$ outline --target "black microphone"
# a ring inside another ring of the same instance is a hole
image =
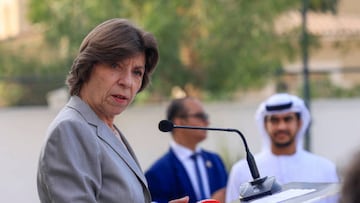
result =
[[[236,129],[226,128],[214,128],[206,127],[188,126],[184,126],[174,125],[171,121],[167,120],[161,120],[158,125],[159,130],[163,132],[170,132],[175,128],[190,129],[201,130],[224,131],[231,132],[235,132],[240,135],[244,145],[246,153],[246,159],[252,176],[254,180],[248,183],[245,183],[240,186],[240,200],[247,201],[251,200],[275,193],[281,191],[281,186],[275,181],[275,177],[270,177],[264,176],[266,177],[260,178],[260,177],[256,163],[254,158],[248,147],[245,137],[240,131]]]

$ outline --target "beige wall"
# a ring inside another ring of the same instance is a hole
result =
[[[9,38],[14,37],[18,35],[29,28],[29,24],[27,23],[26,16],[26,0],[0,0],[0,40],[3,40]]]
[[[351,15],[355,15],[359,16],[360,14],[360,1],[358,0],[339,0],[339,9],[338,7],[339,13],[341,13]]]
[[[323,75],[315,74],[311,75],[311,80],[327,78],[335,85],[342,87],[352,87],[356,85],[360,85],[360,61],[359,57],[360,53],[360,39],[359,30],[356,34],[348,39],[320,38],[320,47],[309,51],[309,70],[314,72],[319,71],[329,70],[329,74]],[[344,17],[351,17],[360,21],[360,0],[340,0],[337,15]],[[296,76],[286,76],[284,79],[291,91],[297,89],[302,85],[303,81],[302,75],[300,74]],[[291,72],[302,72],[302,61],[300,53],[299,56],[296,60],[285,62],[285,69]],[[358,68],[358,71],[350,72],[343,72],[341,71],[347,68]],[[343,32],[350,33],[349,29]],[[319,26],[323,26],[324,24],[319,23]],[[332,30],[332,26],[330,28],[326,30]],[[352,23],[356,23],[353,20]]]
[[[15,36],[20,32],[19,13],[19,5],[17,0],[0,0],[0,39],[5,39],[9,37]]]

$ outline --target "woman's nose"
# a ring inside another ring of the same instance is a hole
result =
[[[118,80],[118,84],[121,85],[128,87],[131,86],[133,80],[132,76],[131,71],[123,71]]]

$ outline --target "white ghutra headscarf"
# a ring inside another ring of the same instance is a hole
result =
[[[303,149],[303,142],[304,136],[309,125],[311,120],[310,114],[303,100],[296,96],[285,93],[277,93],[268,98],[267,100],[260,104],[256,112],[255,119],[261,134],[263,137],[263,145],[262,150],[270,150],[270,140],[269,136],[266,131],[264,122],[265,116],[270,115],[281,113],[294,112],[300,113],[300,118],[302,121],[302,125],[296,136],[297,150]]]

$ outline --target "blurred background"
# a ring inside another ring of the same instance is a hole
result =
[[[126,18],[155,35],[158,40],[160,52],[160,61],[149,88],[140,94],[132,106],[117,118],[117,125],[125,134],[134,147],[144,170],[163,153],[168,149],[169,134],[158,132],[157,123],[165,117],[166,106],[171,98],[189,95],[202,99],[209,114],[212,127],[238,128],[247,138],[250,149],[255,153],[260,150],[261,140],[255,126],[254,115],[258,104],[268,96],[276,92],[286,91],[304,98],[313,116],[313,122],[305,143],[307,149],[330,159],[336,163],[340,173],[359,145],[360,85],[360,2],[356,0],[305,0],[299,1],[277,0],[260,1],[218,0],[169,1],[165,0],[106,0],[100,1],[70,0],[0,0],[0,135],[2,141],[0,145],[0,178],[0,202],[38,202],[35,178],[38,157],[47,126],[69,97],[64,82],[82,39],[94,26],[109,18]],[[244,151],[238,135],[210,132],[203,146],[220,153],[229,168],[237,160],[243,157]]]

